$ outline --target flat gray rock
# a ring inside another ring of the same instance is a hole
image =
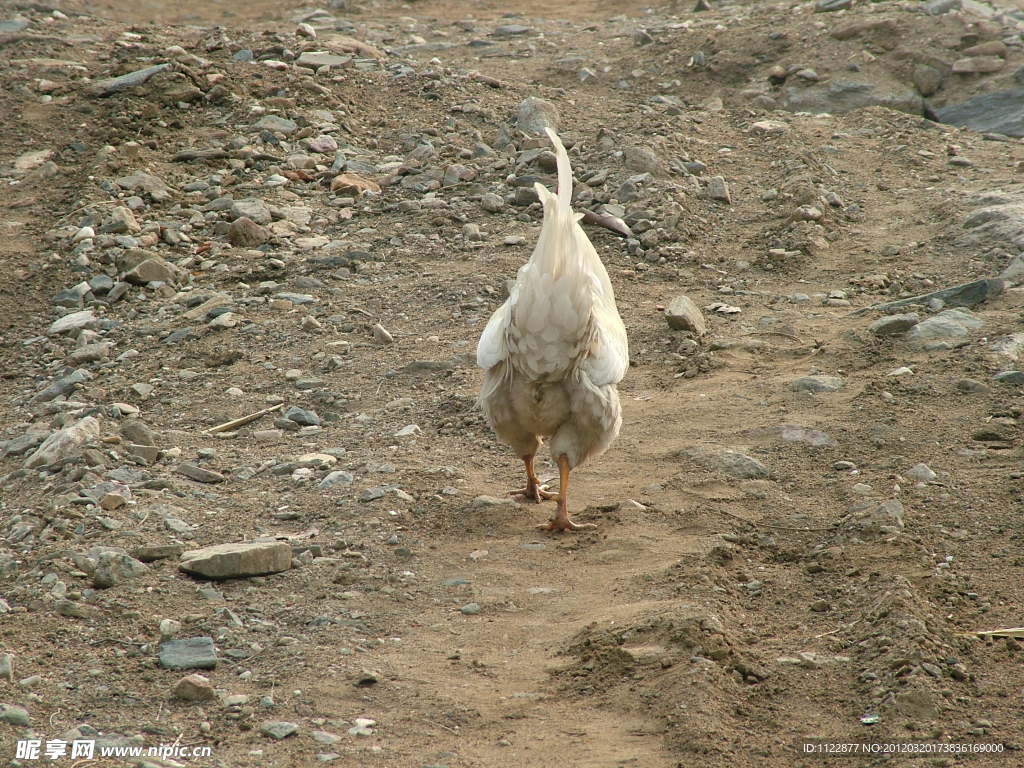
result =
[[[947,106],[936,110],[936,115],[941,122],[971,129],[980,133],[995,133],[1015,137],[1024,137],[1024,88],[1015,88],[978,95],[958,104]]]
[[[161,643],[159,650],[159,662],[161,667],[174,670],[187,669],[212,669],[216,667],[218,661],[213,639],[207,636],[191,638],[171,640]]]

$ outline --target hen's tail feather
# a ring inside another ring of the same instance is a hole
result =
[[[559,137],[549,126],[545,130],[555,149],[557,164],[558,185],[557,198],[560,206],[566,209],[570,207],[572,196],[572,183],[573,179],[571,167],[568,155]]]

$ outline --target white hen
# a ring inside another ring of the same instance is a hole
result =
[[[587,459],[603,453],[618,434],[622,422],[617,386],[629,366],[627,335],[615,303],[614,292],[606,270],[571,207],[572,174],[566,150],[554,131],[546,130],[557,154],[558,188],[557,197],[540,184],[535,185],[545,212],[539,239],[530,259],[519,271],[507,301],[493,313],[478,343],[477,364],[486,371],[480,397],[483,412],[497,435],[513,447],[526,464],[527,486],[521,493],[534,500],[557,497],[542,489],[534,470],[534,457],[543,437],[548,438],[551,455],[561,469],[557,513],[543,529],[562,531],[596,526],[575,524],[568,517],[567,498],[569,471]]]

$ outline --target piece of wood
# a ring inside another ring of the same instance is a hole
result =
[[[226,422],[204,430],[205,433],[216,433],[230,430],[237,427],[250,423],[268,414],[280,409],[284,404],[283,402],[275,405],[245,416]]]

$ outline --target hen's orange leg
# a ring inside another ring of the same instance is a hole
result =
[[[534,455],[527,455],[522,457],[526,468],[527,478],[527,486],[523,489],[511,492],[511,496],[522,497],[526,500],[539,503],[543,500],[557,499],[559,495],[548,491],[545,485],[541,484],[535,472],[534,465]]]
[[[579,524],[571,521],[568,514],[567,499],[567,494],[570,468],[567,456],[563,454],[558,457],[558,462],[560,473],[560,486],[559,501],[555,517],[546,524],[537,527],[542,530],[553,531],[574,531],[597,528],[596,524]]]

